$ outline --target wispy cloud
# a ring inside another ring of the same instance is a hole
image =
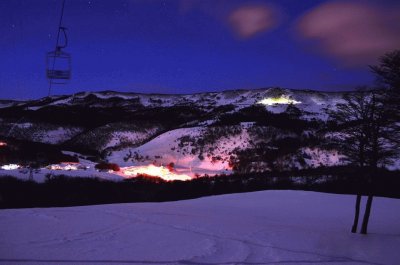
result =
[[[266,32],[274,28],[278,23],[278,13],[274,7],[266,5],[252,5],[242,6],[234,10],[229,14],[228,21],[235,34],[240,38],[244,38],[245,39],[250,38],[260,33]]]
[[[356,1],[332,1],[316,7],[303,16],[299,21],[297,26],[300,34],[305,38],[318,40],[323,51],[328,54],[337,58],[341,61],[350,66],[355,66],[373,63],[380,56],[389,51],[400,47],[400,7],[389,9],[380,8],[369,4],[365,2]]]

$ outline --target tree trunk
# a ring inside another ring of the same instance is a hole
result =
[[[372,203],[373,197],[373,195],[369,195],[368,198],[364,215],[362,225],[361,232],[359,233],[363,234],[367,234],[368,223],[371,210]]]
[[[351,231],[352,233],[356,233],[357,231],[359,217],[360,209],[361,198],[362,198],[361,194],[357,194],[355,208],[355,213],[353,225]]]

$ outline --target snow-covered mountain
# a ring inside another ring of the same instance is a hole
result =
[[[219,92],[210,92],[191,94],[148,94],[110,91],[94,92],[82,92],[71,95],[52,96],[35,100],[20,101],[4,100],[0,100],[0,107],[3,108],[13,106],[19,106],[34,110],[50,106],[77,106],[82,105],[94,107],[125,107],[132,110],[142,107],[157,107],[188,106],[195,104],[204,107],[213,107],[232,104],[237,108],[241,108],[247,105],[251,105],[268,98],[277,98],[286,97],[299,102],[302,109],[310,111],[317,111],[321,109],[320,107],[334,103],[342,98],[342,95],[350,92],[322,92],[310,90],[294,90],[283,88],[275,87],[271,88],[246,90],[230,90]]]
[[[327,118],[325,109],[333,109],[338,102],[342,102],[344,93],[295,90],[279,88],[268,88],[251,90],[236,90],[185,95],[142,94],[107,91],[101,92],[88,92],[24,101],[0,101],[0,136],[11,144],[16,142],[43,143],[57,148],[91,156],[98,161],[103,160],[127,167],[153,164],[159,166],[173,165],[175,171],[192,177],[196,175],[229,173],[233,171],[242,172],[273,170],[282,170],[336,165],[341,163],[340,154],[321,145],[321,136],[317,132],[321,125]],[[16,152],[24,152],[22,144]],[[34,154],[26,160],[36,159]],[[52,160],[45,156],[44,160]]]

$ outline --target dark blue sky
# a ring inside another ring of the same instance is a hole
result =
[[[340,30],[348,27],[341,25],[334,31],[319,26],[326,16],[329,22],[347,21],[341,17],[336,21],[336,3],[341,9],[349,10],[348,6],[335,1],[286,0],[268,1],[214,0],[66,0],[63,25],[68,28],[69,44],[66,51],[72,54],[72,80],[66,85],[53,87],[53,94],[65,94],[83,91],[109,90],[156,93],[188,93],[243,88],[255,88],[278,86],[298,89],[335,90],[351,90],[357,85],[374,83],[366,64],[375,62],[364,55],[379,54],[398,44],[398,40],[391,37],[398,29],[385,30],[394,20],[386,21],[388,10],[397,10],[396,1],[357,1],[353,12],[370,15],[362,7],[367,6],[367,11],[383,8],[378,11],[379,19],[365,26],[367,30],[372,27],[372,33],[362,35],[356,40],[365,44],[365,38],[387,38],[388,42],[371,51],[350,47],[345,43],[356,43]],[[0,5],[0,98],[36,98],[48,95],[48,83],[45,76],[45,53],[55,48],[55,38],[62,0],[1,0]],[[361,32],[362,22],[350,20],[348,25]],[[354,63],[349,63],[348,58],[356,58]],[[384,36],[379,35],[381,30],[386,32]],[[359,20],[366,20],[360,14]],[[260,19],[252,22],[254,16]]]

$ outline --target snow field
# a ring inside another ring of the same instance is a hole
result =
[[[350,229],[353,216],[354,196],[295,191],[264,191],[258,192],[207,197],[193,200],[161,203],[138,203],[58,208],[0,210],[0,264],[293,264],[397,264],[400,259],[400,211],[400,200],[383,198],[375,198],[368,235],[351,234]]]

